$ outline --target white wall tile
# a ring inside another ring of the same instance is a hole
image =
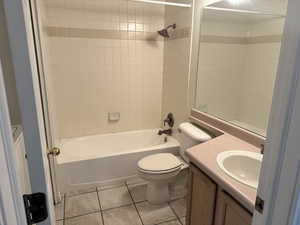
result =
[[[189,52],[189,39],[179,40],[153,42],[149,41],[75,38],[48,37],[50,55],[51,71],[48,75],[52,81],[53,94],[56,105],[55,109],[57,116],[56,123],[60,138],[89,135],[99,133],[115,132],[138,129],[147,129],[161,127],[161,116],[170,111],[175,112],[178,123],[187,119],[189,111],[187,107]],[[50,26],[73,28],[102,29],[114,30],[156,32],[174,19],[181,29],[191,25],[191,9],[186,10],[180,8],[131,2],[122,0],[103,0],[99,1],[89,0],[47,0],[47,20],[45,25]],[[107,120],[107,113],[116,111],[121,113],[120,122],[112,123]]]
[[[190,42],[190,38],[179,39],[169,40],[165,42],[164,51],[163,91],[162,114],[163,119],[170,111],[174,114],[175,120],[175,128],[182,122],[187,120],[189,116],[188,100],[189,66]],[[191,17],[192,13],[191,9],[183,9],[179,7],[173,7],[167,6],[165,10],[165,26],[175,23],[177,24],[177,29],[185,28],[191,26]]]

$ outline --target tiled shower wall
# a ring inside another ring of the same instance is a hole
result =
[[[174,113],[175,121],[175,127],[177,127],[181,122],[186,121],[189,116],[188,98],[189,68],[190,44],[191,33],[192,15],[192,8],[184,8],[167,6],[165,12],[165,26],[176,23],[177,27],[175,31],[171,32],[171,38],[165,41],[164,52],[164,65],[162,107],[162,117],[165,117],[170,112]],[[179,2],[183,1],[176,1]]]
[[[75,137],[96,134],[131,130],[156,128],[160,126],[161,122],[164,41],[156,32],[164,26],[165,6],[136,3],[124,0],[102,0],[98,1],[90,0],[47,0],[47,17],[45,21],[45,29],[47,30],[50,55],[49,63],[52,71],[46,75],[50,81],[53,91],[55,106],[50,110],[56,112],[57,137],[62,138]],[[120,112],[120,122],[109,122],[108,117],[108,112]]]

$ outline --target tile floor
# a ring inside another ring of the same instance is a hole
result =
[[[185,225],[186,205],[184,188],[171,188],[171,201],[162,205],[150,205],[146,200],[146,183],[127,183],[116,186],[100,187],[92,189],[83,190],[66,194],[61,204],[55,206],[57,221],[56,225],[159,225]]]

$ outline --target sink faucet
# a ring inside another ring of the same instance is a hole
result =
[[[158,131],[158,135],[166,134],[167,135],[172,135],[172,129],[167,129],[163,130],[160,130]]]

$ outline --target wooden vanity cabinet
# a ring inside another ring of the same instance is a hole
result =
[[[190,166],[189,181],[189,185],[188,206],[187,206],[189,214],[187,216],[187,224],[192,225],[213,225],[214,219],[214,215],[216,200],[217,186],[208,176],[203,173],[197,168],[192,165]]]
[[[210,178],[199,169],[191,164],[190,168],[189,179],[189,188],[187,208],[188,208],[187,213],[188,212],[186,221],[187,225],[251,225],[252,219],[252,215],[248,211],[229,195],[225,192]]]
[[[252,215],[243,207],[235,200],[226,193],[223,191],[219,191],[218,196],[217,203],[217,207],[215,215],[215,225],[251,225],[252,221]]]

